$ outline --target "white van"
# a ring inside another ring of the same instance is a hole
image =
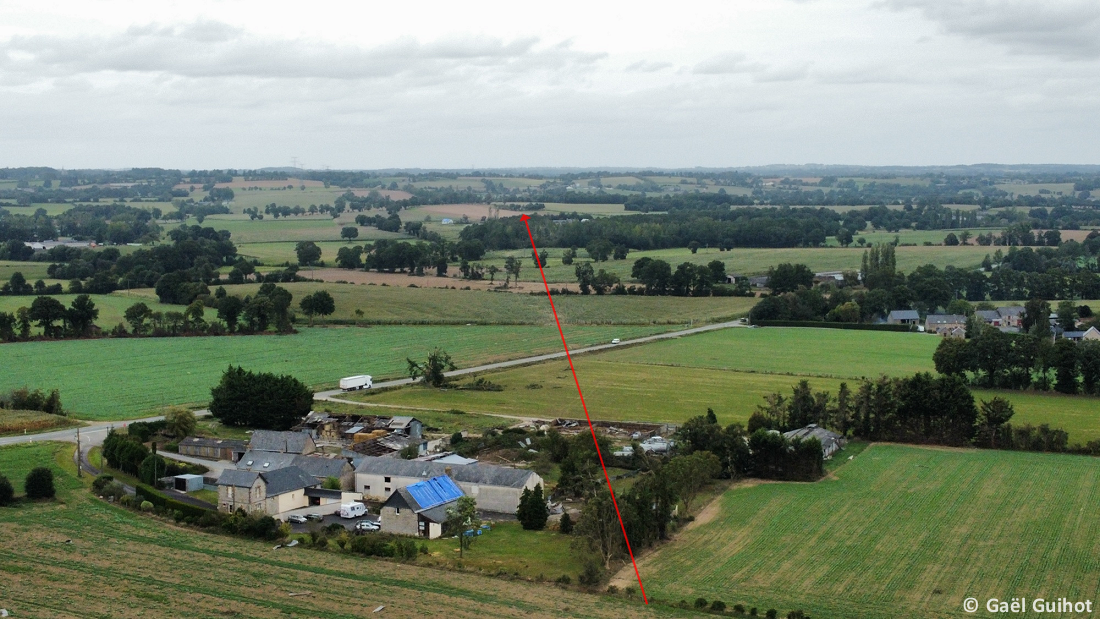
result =
[[[339,380],[339,386],[343,391],[347,391],[363,389],[370,389],[372,386],[372,376],[368,375],[359,375],[342,378]]]
[[[365,504],[357,502],[348,503],[342,504],[338,513],[341,518],[351,519],[360,517],[365,515],[367,511]]]

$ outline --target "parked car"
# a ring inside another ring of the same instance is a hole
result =
[[[619,338],[614,338],[611,342],[611,344],[619,344],[621,341],[621,339]]]
[[[299,524],[307,522],[307,518],[304,516],[296,514],[287,517],[287,521],[291,523],[295,523]]]
[[[304,517],[308,520],[322,521],[325,517],[321,514],[317,513],[310,513]]]
[[[380,525],[374,521],[368,520],[362,520],[355,524],[354,530],[358,532],[374,532],[380,530]]]

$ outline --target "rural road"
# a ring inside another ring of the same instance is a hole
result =
[[[671,339],[721,329],[748,326],[740,321],[729,321],[678,331],[664,333],[623,341],[618,344],[602,344],[570,350],[571,356],[613,349],[631,345],[648,343],[665,339]],[[444,373],[448,377],[456,377],[471,374],[526,365],[557,359],[565,358],[566,355],[564,351],[459,369]],[[339,399],[334,396],[346,393],[342,390],[336,389],[316,393],[313,399],[317,400],[356,404],[347,400]],[[373,388],[377,389],[401,386],[413,383],[411,377],[374,383]]]

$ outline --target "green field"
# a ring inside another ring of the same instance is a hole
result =
[[[282,241],[247,243],[236,243],[238,255],[251,259],[255,258],[268,265],[297,264],[297,257],[295,251],[296,242]],[[316,242],[322,250],[321,260],[328,265],[334,265],[339,248],[348,246],[348,243],[336,240]],[[364,241],[377,238],[408,239],[406,235],[395,233],[383,232],[368,228],[360,230],[363,236],[356,240],[358,244],[362,245]],[[301,275],[308,277],[308,267],[303,267]],[[339,230],[335,236],[339,237]],[[370,239],[366,238],[369,232]]]
[[[99,316],[95,323],[107,332],[116,325],[124,321],[124,311],[137,302],[145,302],[152,311],[170,312],[168,311],[182,312],[186,307],[159,303],[155,295],[151,297],[134,294],[130,295],[125,291],[118,291],[109,295],[90,295],[99,311]],[[19,307],[29,307],[36,296],[0,296],[0,311],[14,313]],[[51,295],[68,308],[77,295],[69,294]],[[207,319],[216,317],[216,310],[207,309]],[[0,359],[4,355],[0,351]],[[35,332],[40,330],[34,327]]]
[[[360,320],[368,324],[415,324],[428,323],[451,324],[553,324],[553,317],[546,296],[477,290],[462,290],[308,282],[280,284],[294,295],[295,305],[304,296],[320,289],[328,290],[336,302],[336,313],[329,318],[342,321]],[[567,324],[681,324],[727,320],[746,315],[756,300],[752,298],[724,297],[691,298],[612,295],[598,296],[562,295],[553,298],[561,320]],[[259,284],[224,286],[229,294],[242,295],[255,294]],[[445,285],[449,281],[431,277],[410,277],[408,282],[426,286]],[[148,289],[140,293],[155,299],[153,291]],[[361,320],[353,312],[358,308],[365,312]],[[460,280],[449,280],[460,285]]]
[[[717,259],[725,264],[727,272],[748,275],[763,274],[776,265],[787,262],[805,264],[816,272],[842,270],[859,271],[864,249],[856,247],[827,247],[823,248],[785,248],[779,249],[737,248],[723,253],[715,248],[700,248],[695,255],[685,248],[630,252],[625,260],[612,260],[594,265],[595,269],[603,269],[616,274],[627,284],[630,280],[630,272],[634,262],[643,257],[665,260],[675,267],[684,262],[703,265]],[[961,267],[977,267],[985,255],[991,253],[990,248],[970,245],[953,247],[931,246],[897,247],[897,269],[907,273],[924,264],[933,264],[941,268],[950,265]],[[562,248],[548,248],[550,256],[544,271],[549,282],[556,283],[574,283],[576,264],[568,266],[561,264]],[[481,262],[486,265],[495,264],[502,268],[506,256],[513,255],[524,258],[520,279],[534,281],[541,277],[531,261],[530,251],[516,250],[509,252],[492,252]]]
[[[417,617],[438,615],[443,608],[449,617],[476,619],[487,617],[559,617],[688,616],[694,613],[667,608],[646,608],[637,600],[562,591],[550,585],[479,577],[474,566],[458,572],[299,548],[272,550],[274,543],[249,541],[176,526],[112,506],[91,497],[76,479],[71,462],[65,467],[73,446],[46,443],[0,449],[0,470],[16,481],[16,491],[22,491],[21,479],[32,466],[47,465],[57,470],[58,502],[0,508],[0,566],[3,606],[15,617],[69,618],[74,617],[327,617],[342,619],[370,616],[376,607],[386,606],[380,617]]]
[[[765,396],[778,391],[786,394],[804,377],[814,390],[836,393],[843,378],[854,389],[859,377],[874,377],[884,373],[901,377],[919,371],[935,372],[930,357],[939,340],[933,336],[899,333],[811,329],[730,329],[578,357],[574,362],[592,419],[680,423],[713,407],[720,423],[745,423]],[[414,387],[375,394],[350,396],[364,402],[443,410],[455,408],[467,411],[545,418],[563,417],[584,418],[568,366],[558,361],[539,365],[515,368],[484,375],[491,381],[506,386],[503,392],[436,390]],[[1068,431],[1071,443],[1100,439],[1100,398],[1014,391],[973,390],[976,400],[988,400],[997,395],[1011,400],[1016,408],[1013,424],[1048,424]]]
[[[49,264],[41,262],[28,262],[0,260],[0,285],[7,283],[15,272],[20,272],[31,283],[38,279],[45,280],[48,276],[47,270]]]
[[[1100,591],[1100,520],[1094,507],[1100,496],[1100,460],[1085,457],[1005,452],[946,450],[874,445],[835,472],[836,479],[811,484],[765,483],[731,490],[675,542],[641,560],[641,573],[650,595],[668,600],[704,598],[759,607],[802,608],[815,617],[963,617],[962,600],[973,595],[984,605],[977,615],[986,616],[984,601],[990,598],[1037,597],[1095,601]]]
[[[460,367],[560,350],[560,338],[554,327],[540,326],[426,326],[422,327],[306,328],[296,335],[151,338],[44,341],[0,344],[0,391],[20,387],[59,389],[67,410],[80,419],[134,419],[153,409],[176,404],[204,405],[226,366],[237,363],[248,369],[291,374],[313,387],[332,387],[341,376],[370,372],[377,379],[404,376],[407,356],[423,359],[433,347],[443,347]],[[567,336],[576,346],[653,333],[660,327],[566,327]]]

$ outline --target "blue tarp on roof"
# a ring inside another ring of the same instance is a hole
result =
[[[421,509],[426,509],[452,501],[464,495],[452,479],[446,476],[439,476],[409,485],[406,489],[418,503]]]

